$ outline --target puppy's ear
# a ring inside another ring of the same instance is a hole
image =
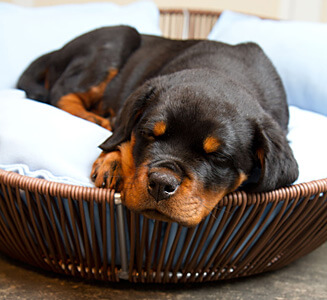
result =
[[[115,128],[112,135],[103,143],[99,146],[103,151],[108,152],[116,150],[119,145],[124,142],[130,140],[132,131],[134,127],[141,118],[144,112],[147,108],[151,102],[151,99],[153,99],[155,94],[155,88],[149,84],[144,84],[133,93],[129,96],[125,103],[116,120],[115,124]]]
[[[261,124],[256,124],[254,140],[254,148],[255,159],[260,170],[260,177],[258,181],[249,186],[248,190],[254,192],[260,192],[272,190],[292,183],[298,178],[298,166],[287,140],[285,134],[278,124],[272,119],[267,117]]]

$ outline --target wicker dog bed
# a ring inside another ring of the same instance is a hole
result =
[[[110,281],[128,280],[132,282],[152,282],[165,283],[213,281],[251,275],[280,268],[317,248],[327,240],[327,178],[260,194],[232,193],[223,198],[209,216],[195,228],[186,228],[174,223],[154,221],[129,211],[121,204],[120,195],[108,190],[67,185],[28,177],[0,170],[0,251],[14,258],[44,269],[58,273],[91,279]],[[205,38],[220,14],[207,12],[165,10],[161,12],[161,27],[165,36],[176,38]]]

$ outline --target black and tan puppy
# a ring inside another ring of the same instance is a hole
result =
[[[113,135],[100,146],[103,152],[94,164],[91,175],[96,186],[115,189],[122,192],[124,204],[132,210],[142,213],[151,218],[175,221],[188,226],[196,225],[212,210],[224,195],[239,188],[249,191],[266,191],[290,184],[297,178],[298,172],[297,164],[286,139],[288,120],[288,109],[284,90],[280,78],[269,60],[257,45],[250,43],[232,46],[217,42],[196,40],[179,41],[144,35],[140,35],[132,28],[121,26],[99,29],[77,38],[59,50],[46,55],[33,62],[19,80],[18,87],[26,91],[28,97],[52,104],[69,112],[113,130]]]

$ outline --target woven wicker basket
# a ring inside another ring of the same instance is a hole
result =
[[[121,204],[120,195],[108,190],[67,185],[31,178],[0,170],[0,250],[11,257],[41,268],[59,273],[91,279],[110,281],[128,280],[134,282],[192,282],[209,281],[241,277],[277,269],[312,251],[327,240],[327,179],[324,179],[280,189],[268,193],[252,194],[237,192],[227,195],[204,221],[194,228],[186,228],[174,223],[168,223],[151,220],[129,211]],[[219,16],[219,13],[207,12],[166,10],[161,12],[161,27],[165,36],[176,38],[205,38]]]

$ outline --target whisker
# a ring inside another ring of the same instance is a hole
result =
[[[224,209],[217,206],[217,205],[212,209],[208,208],[210,207],[205,206],[204,202],[203,204],[203,199],[199,198],[197,199],[200,199],[201,205],[208,211],[210,211],[209,215],[212,215],[212,218],[213,216],[216,221],[217,219],[217,218],[213,213],[213,211],[220,212],[224,211],[222,210]],[[228,212],[228,215],[230,216],[234,213],[232,212]]]
[[[202,207],[203,207],[209,212],[208,216],[210,216],[216,220],[217,220],[217,218],[213,213],[213,209],[211,209],[208,207],[203,203],[203,199],[199,197],[196,198],[199,200],[199,201]]]

